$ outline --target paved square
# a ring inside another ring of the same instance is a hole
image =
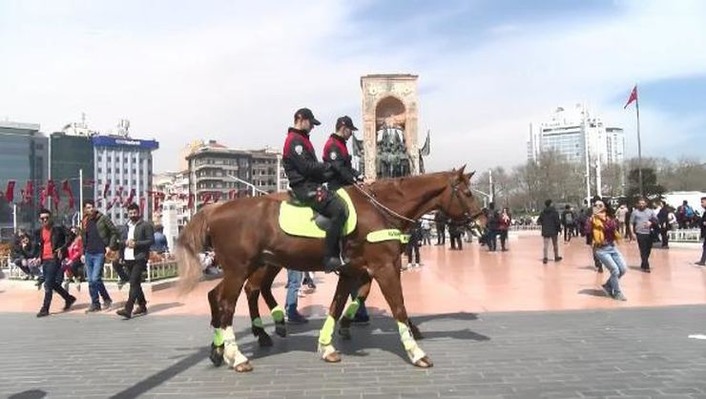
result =
[[[313,320],[308,325],[291,327],[286,339],[275,338],[275,347],[261,351],[247,331],[250,323],[240,317],[235,320],[242,351],[252,358],[255,369],[251,374],[238,374],[224,367],[215,369],[207,358],[210,335],[207,316],[148,316],[125,321],[104,314],[93,317],[69,314],[38,320],[31,314],[16,313],[0,315],[3,349],[0,358],[0,391],[2,397],[25,398],[116,398],[144,397],[149,398],[436,398],[706,398],[706,341],[687,338],[691,334],[706,333],[706,305],[667,308],[546,312],[467,314],[463,313],[416,317],[426,338],[420,343],[435,362],[435,367],[426,371],[412,367],[404,356],[393,321],[388,318],[375,318],[370,326],[354,328],[353,341],[336,343],[344,355],[342,364],[326,364],[315,356],[316,334],[323,320]]]

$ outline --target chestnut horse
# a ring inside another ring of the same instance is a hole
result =
[[[453,220],[477,219],[483,213],[470,188],[470,179],[474,173],[466,174],[461,170],[377,181],[358,190],[353,187],[346,188],[356,211],[358,220],[355,230],[346,237],[343,253],[349,262],[339,281],[325,322],[319,334],[318,350],[324,361],[337,362],[342,358],[331,343],[336,322],[341,315],[354,281],[359,278],[368,288],[371,277],[377,282],[397,323],[403,346],[412,363],[419,367],[431,367],[433,363],[414,340],[409,328],[400,279],[401,259],[401,242],[398,235],[390,234],[390,240],[371,240],[369,233],[389,231],[391,226],[405,231],[422,215],[434,209],[441,209]],[[270,265],[303,271],[323,271],[324,240],[287,235],[278,224],[279,207],[285,197],[279,194],[233,201],[199,211],[181,233],[177,246],[176,254],[179,265],[180,289],[183,294],[193,290],[200,280],[202,268],[198,256],[209,240],[223,271],[224,278],[208,295],[212,316],[211,325],[215,328],[212,353],[222,353],[224,360],[238,372],[251,371],[252,366],[247,358],[239,351],[232,325],[236,302],[245,283],[256,271]]]

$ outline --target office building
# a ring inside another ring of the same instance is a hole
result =
[[[529,160],[537,161],[542,152],[553,150],[571,162],[584,163],[589,159],[591,164],[622,163],[625,155],[625,144],[623,128],[606,126],[602,120],[583,105],[578,104],[573,108],[566,108],[560,107],[544,122],[530,124],[529,140],[527,144],[528,150],[527,156]]]
[[[189,186],[189,194],[195,195],[195,201],[198,206],[206,202],[271,193],[286,190],[287,183],[281,163],[281,155],[278,151],[268,148],[252,151],[233,149],[211,140],[193,148],[191,152],[186,157],[188,166]]]
[[[83,199],[94,199],[94,193],[92,185],[88,184],[81,186],[80,179],[81,175],[84,183],[94,181],[94,149],[91,137],[63,132],[58,132],[50,134],[51,177],[60,192],[57,213],[65,215],[78,212],[80,208],[81,189],[83,188]],[[63,182],[67,182],[75,201],[73,210],[69,208],[69,197],[63,186]]]
[[[37,217],[39,193],[38,187],[46,183],[48,170],[48,138],[40,132],[40,124],[5,121],[0,121],[0,190],[5,194],[9,182],[14,182],[13,202],[17,205],[16,219],[18,228],[33,228],[37,226]],[[13,214],[12,205],[6,201],[4,197],[0,200],[0,226],[5,236],[5,229],[13,229]],[[33,194],[31,203],[23,204],[22,191],[27,185],[31,181]]]
[[[126,205],[129,200],[143,206],[143,218],[148,221],[152,215],[152,201],[149,195],[152,189],[153,175],[153,165],[152,152],[160,147],[156,140],[144,140],[132,138],[126,135],[96,135],[91,138],[94,150],[94,172],[95,180],[94,195],[98,202],[100,209],[110,216],[114,223],[123,224],[127,222],[127,212]]]

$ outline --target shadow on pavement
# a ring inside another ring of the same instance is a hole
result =
[[[27,391],[22,392],[15,394],[14,394],[8,397],[8,399],[38,399],[43,398],[47,396],[47,393],[41,390],[29,390]]]
[[[164,370],[150,376],[139,382],[133,386],[122,391],[110,397],[112,399],[120,399],[135,398],[160,385],[197,364],[209,355],[209,348],[201,348],[192,354],[186,357]]]
[[[151,306],[150,307],[148,303],[148,311],[151,313],[155,313],[169,309],[184,306],[184,304],[180,302],[171,302],[169,303],[162,303]]]
[[[407,356],[402,347],[397,326],[390,317],[372,317],[370,326],[353,326],[351,330],[352,339],[348,341],[342,340],[338,333],[338,323],[334,335],[335,344],[343,355],[368,356],[366,349],[380,349],[397,355],[406,361]],[[301,325],[287,325],[288,335],[284,339],[274,336],[271,324],[264,326],[273,337],[275,345],[269,348],[260,348],[257,342],[250,342],[242,345],[241,350],[252,354],[251,359],[256,359],[272,355],[294,351],[312,352],[316,350],[316,332],[320,330],[323,324],[323,319],[311,319],[309,323]],[[456,321],[472,321],[478,319],[478,315],[473,313],[451,313],[447,314],[421,316],[412,318],[412,322],[420,329],[424,340],[431,340],[439,338],[449,338],[462,341],[475,341],[479,342],[492,340],[488,336],[474,332],[468,328],[430,331],[424,329],[424,324],[430,321],[441,322],[445,320]],[[242,329],[235,335],[240,337],[251,334],[249,325],[246,329]]]
[[[583,289],[579,291],[578,290],[578,294],[599,297],[607,297],[606,292],[600,289]]]

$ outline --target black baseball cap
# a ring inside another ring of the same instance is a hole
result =
[[[340,129],[339,128],[344,126],[354,131],[358,130],[354,125],[351,118],[348,116],[338,117],[335,127],[336,130]]]
[[[304,119],[309,120],[312,124],[317,126],[321,124],[314,116],[313,112],[308,108],[301,108],[295,112],[294,118],[297,119],[297,117]]]

